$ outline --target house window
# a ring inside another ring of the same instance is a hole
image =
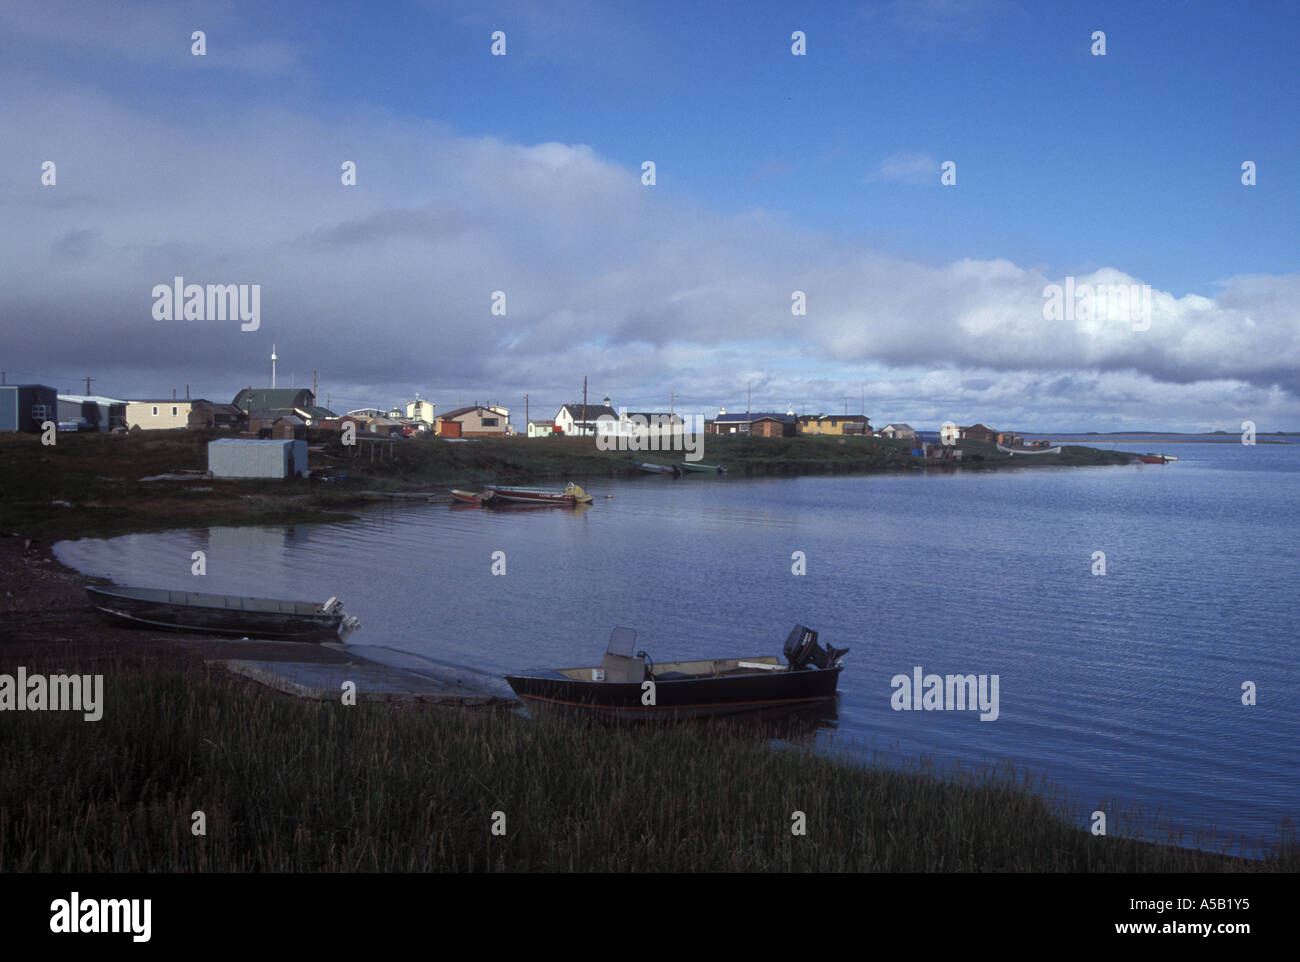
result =
[[[152,416],[157,416],[159,413],[159,408],[155,404],[152,408]]]
[[[173,417],[178,416],[178,406],[172,406],[171,413]]]
[[[483,418],[481,422],[482,426],[487,427],[493,427],[498,426],[498,418]]]
[[[32,406],[32,416],[35,421],[42,422],[50,418],[50,407],[44,404],[37,403]]]

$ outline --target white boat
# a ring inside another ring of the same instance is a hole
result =
[[[998,451],[1009,455],[1024,454],[1031,455],[1054,454],[1060,454],[1062,450],[1061,446],[1046,448],[1009,448],[1001,444],[997,444]]]

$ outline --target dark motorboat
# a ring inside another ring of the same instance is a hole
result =
[[[833,699],[841,669],[840,658],[850,650],[818,645],[816,632],[800,625],[791,632],[784,646],[785,666],[773,655],[674,662],[655,665],[645,651],[635,651],[636,632],[629,628],[614,628],[601,666],[570,668],[507,676],[508,684],[528,707],[568,709],[605,718],[652,720],[708,718],[813,704]]]
[[[92,606],[110,621],[138,627],[228,635],[261,639],[334,640],[360,627],[359,619],[346,615],[336,597],[322,604],[299,601],[253,598],[186,591],[114,586],[87,586],[86,590]]]
[[[660,475],[668,475],[676,477],[680,476],[681,472],[680,468],[675,465],[665,465],[650,463],[635,462],[635,466],[641,473]]]

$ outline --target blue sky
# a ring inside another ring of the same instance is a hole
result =
[[[417,391],[443,407],[490,398],[517,408],[525,391],[543,408],[572,400],[582,377],[630,408],[665,408],[669,391],[704,413],[743,401],[746,383],[757,385],[755,406],[836,410],[865,390],[873,421],[979,421],[1021,429],[1234,429],[1247,417],[1265,430],[1300,426],[1296,243],[1300,14],[1292,4],[935,2],[653,4],[466,2],[375,5],[134,4],[118,15],[99,4],[15,2],[0,15],[1,78],[13,95],[0,112],[0,200],[12,215],[0,295],[2,316],[42,333],[11,339],[4,366],[33,374],[96,375],[105,393],[163,395],[177,382],[222,400],[261,375],[272,338],[295,379],[319,370],[344,407],[390,404]],[[148,289],[178,273],[200,283],[260,282],[268,318],[256,335],[202,325],[163,328],[149,316]],[[1043,320],[1042,288],[1067,277],[1153,288],[1152,328]],[[60,160],[58,187],[40,189],[32,172],[48,157]],[[358,162],[358,186],[338,185],[339,160]],[[486,312],[489,292],[509,294],[507,318]],[[108,326],[114,335],[94,350],[78,334]],[[190,56],[190,30],[206,30],[208,55]],[[807,292],[808,316],[790,315],[792,290]],[[492,30],[506,31],[507,56],[490,56]],[[957,186],[940,185],[938,164],[955,163]],[[791,56],[792,31],[805,31],[807,56]],[[1093,30],[1106,31],[1106,56],[1091,55]],[[640,185],[642,161],[657,164],[655,186]],[[1257,164],[1255,186],[1241,184],[1242,162]]]

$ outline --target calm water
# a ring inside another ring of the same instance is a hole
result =
[[[1300,523],[1295,512],[1300,444],[1276,445],[1119,443],[1121,450],[1164,450],[1181,458],[1171,465],[865,477],[592,481],[593,506],[498,512],[423,504],[375,510],[356,522],[315,526],[207,529],[63,543],[58,555],[74,567],[124,583],[195,589],[189,552],[207,551],[205,591],[321,599],[336,593],[364,624],[356,643],[385,646],[498,675],[524,667],[597,664],[612,625],[631,625],[655,660],[778,652],[790,626],[802,621],[835,646],[849,646],[834,730],[820,731],[817,743],[886,752],[893,763],[972,767],[1007,761],[1059,783],[1079,823],[1097,806],[1107,810],[1111,834],[1216,831],[1219,843],[1254,855],[1297,815],[1300,673],[1296,653]],[[998,674],[1000,718],[985,723],[972,711],[893,711],[891,679],[916,667],[940,674]],[[1116,819],[1112,798],[1146,811],[1143,821]],[[1258,685],[1258,705],[1241,705],[1241,684]],[[506,576],[489,573],[496,550],[506,552]],[[791,574],[794,551],[806,553],[807,575]],[[1107,575],[1092,575],[1094,551],[1105,551]]]

